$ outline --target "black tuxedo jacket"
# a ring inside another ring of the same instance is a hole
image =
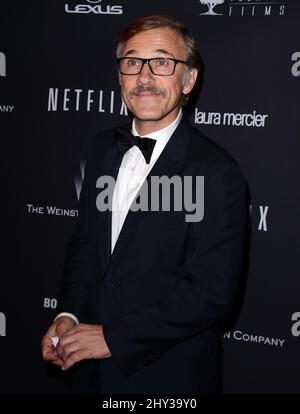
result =
[[[70,241],[65,263],[59,300],[59,310],[74,313],[81,322],[103,324],[105,338],[113,357],[100,361],[81,362],[75,370],[77,377],[76,383],[83,391],[95,384],[104,393],[152,393],[177,392],[205,393],[216,391],[219,366],[219,339],[218,324],[226,315],[231,305],[237,287],[242,264],[246,209],[244,180],[239,168],[233,160],[226,155],[183,118],[147,178],[149,183],[150,176],[204,176],[204,218],[198,222],[186,222],[185,217],[188,211],[129,211],[112,254],[111,250],[111,211],[100,212],[96,206],[96,198],[102,190],[96,187],[97,178],[105,175],[116,178],[122,157],[115,146],[116,130],[112,129],[99,133],[92,143],[86,166],[86,171],[79,204],[79,216],[76,229]]]

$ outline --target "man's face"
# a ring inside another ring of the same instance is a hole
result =
[[[156,129],[163,128],[172,122],[178,114],[180,107],[180,101],[182,94],[188,94],[192,89],[195,83],[197,76],[197,69],[190,70],[182,63],[177,63],[174,74],[170,76],[164,76],[154,75],[149,68],[148,64],[144,64],[143,68],[140,74],[136,75],[120,75],[121,88],[122,96],[128,108],[134,115],[138,124],[146,122],[155,123]],[[139,33],[124,43],[121,49],[121,57],[152,58],[159,57],[172,58],[185,61],[186,55],[183,41],[178,33],[168,28],[154,29]],[[184,78],[188,78],[184,85],[183,82]],[[189,72],[187,77],[185,71]]]

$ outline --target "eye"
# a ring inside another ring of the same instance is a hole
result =
[[[131,67],[136,66],[138,66],[140,63],[138,59],[130,58],[128,59],[127,60],[127,66]]]
[[[163,58],[160,58],[155,61],[155,65],[160,66],[168,66],[169,63],[167,59]]]

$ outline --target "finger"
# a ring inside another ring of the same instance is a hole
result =
[[[51,347],[52,345],[51,336],[49,335],[45,335],[42,339],[41,344],[42,348],[47,347]]]
[[[73,330],[73,329],[69,331],[61,336],[60,336],[59,340],[59,344],[61,344],[64,346],[78,340],[80,336],[78,330]]]
[[[62,367],[64,365],[64,361],[57,357],[56,359],[51,361],[54,365]]]
[[[53,360],[54,356],[55,356],[53,344],[51,340],[51,336],[55,336],[55,330],[52,326],[43,337],[41,342],[42,350],[42,355],[43,359],[48,360]]]
[[[64,333],[63,334],[61,337],[66,337],[66,338],[75,334],[81,331],[81,327],[80,324],[78,325],[76,325],[66,332]]]
[[[66,361],[64,363],[62,367],[62,370],[65,371],[69,369],[71,367],[76,363],[85,359],[84,354],[82,351],[77,351],[70,355]]]
[[[72,336],[72,342],[68,342],[71,341],[70,337],[66,340],[61,340],[59,345],[56,350],[57,354],[61,359],[65,361],[72,353],[79,351],[81,346],[79,341],[73,336]]]
[[[51,361],[56,358],[57,358],[57,355],[55,351],[51,345],[47,346],[48,345],[44,345],[42,349],[42,355],[43,359],[47,361]]]
[[[73,335],[71,334],[86,332],[90,330],[93,326],[88,324],[79,323],[69,330],[62,336],[64,336]]]
[[[55,349],[57,353],[61,358],[65,352],[66,347],[76,343],[76,337],[73,335],[66,338],[65,335],[60,338],[58,343]]]
[[[42,339],[42,343],[46,340],[52,336],[56,335],[56,326],[53,324],[52,324],[44,335]]]

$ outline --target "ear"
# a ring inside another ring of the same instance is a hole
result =
[[[184,86],[183,90],[183,94],[186,95],[188,95],[192,90],[196,82],[198,75],[198,71],[196,68],[192,68],[190,71],[190,74],[189,79]]]
[[[119,85],[121,85],[121,73],[120,72],[118,73]]]

